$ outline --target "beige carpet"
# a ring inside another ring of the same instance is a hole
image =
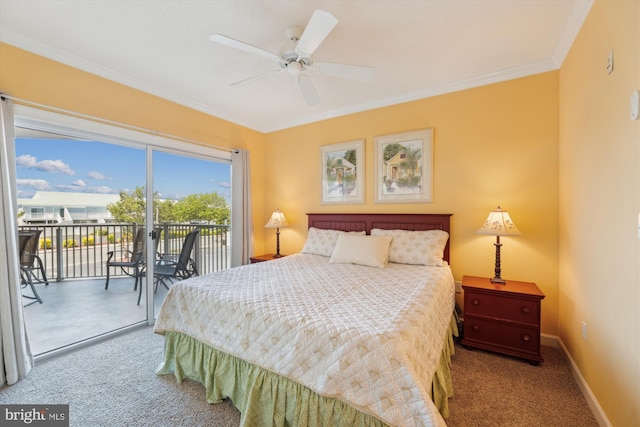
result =
[[[162,338],[152,333],[151,328],[145,327],[86,348],[38,364],[27,378],[10,387],[0,387],[0,403],[70,404],[70,426],[208,426],[225,427],[239,426],[239,412],[228,402],[216,405],[207,404],[204,398],[204,388],[198,383],[187,381],[178,385],[173,376],[156,376],[154,371],[162,356]],[[471,351],[458,346],[452,367],[455,395],[450,401],[451,417],[446,421],[449,427],[476,426],[578,426],[582,427],[597,426],[596,421],[579,391],[559,350],[546,347],[542,350],[546,361],[538,367],[525,362],[480,351]]]
[[[480,427],[487,426],[521,427],[525,426],[564,427],[582,427],[599,426],[586,401],[575,382],[561,349],[542,346],[542,353],[545,361],[536,367],[525,361],[479,350],[469,350],[457,344],[451,368],[454,387],[454,396],[450,401],[450,417],[446,420],[449,427]]]

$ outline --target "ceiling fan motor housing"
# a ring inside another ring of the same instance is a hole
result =
[[[289,51],[282,54],[280,59],[279,64],[281,68],[286,69],[292,74],[297,75],[303,70],[311,65],[312,61],[310,57],[301,57],[293,51]]]

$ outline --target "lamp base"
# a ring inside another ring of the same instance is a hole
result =
[[[279,237],[280,233],[279,228],[276,228],[276,254],[272,257],[275,258],[273,259],[282,257],[283,255],[280,254],[280,246]]]
[[[501,278],[501,271],[500,254],[500,250],[502,245],[500,242],[500,237],[498,234],[496,237],[496,242],[494,245],[496,249],[495,258],[495,262],[494,277],[490,281],[491,283],[500,284],[506,284],[505,280]]]

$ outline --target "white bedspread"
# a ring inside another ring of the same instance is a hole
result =
[[[446,425],[429,397],[432,378],[438,363],[454,305],[455,286],[450,268],[390,264],[384,269],[342,264],[330,264],[327,257],[297,253],[281,259],[244,266],[178,282],[172,286],[161,308],[155,327],[155,332],[174,331],[185,333],[218,350],[226,352],[305,385],[322,395],[337,398],[394,426],[435,426]]]

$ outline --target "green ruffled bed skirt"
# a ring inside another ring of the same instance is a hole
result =
[[[230,399],[241,413],[240,426],[269,426],[278,427],[294,425],[302,427],[329,426],[368,426],[381,427],[387,425],[377,418],[356,409],[338,399],[322,396],[305,386],[204,344],[193,338],[179,332],[165,332],[164,362],[157,369],[156,374],[169,374],[173,372],[178,382],[182,382],[186,378],[200,382],[205,386],[207,402],[220,403],[226,398]],[[443,417],[448,417],[448,399],[453,393],[449,367],[451,356],[454,352],[453,335],[457,335],[456,320],[452,318],[450,329],[433,383],[432,398]]]

